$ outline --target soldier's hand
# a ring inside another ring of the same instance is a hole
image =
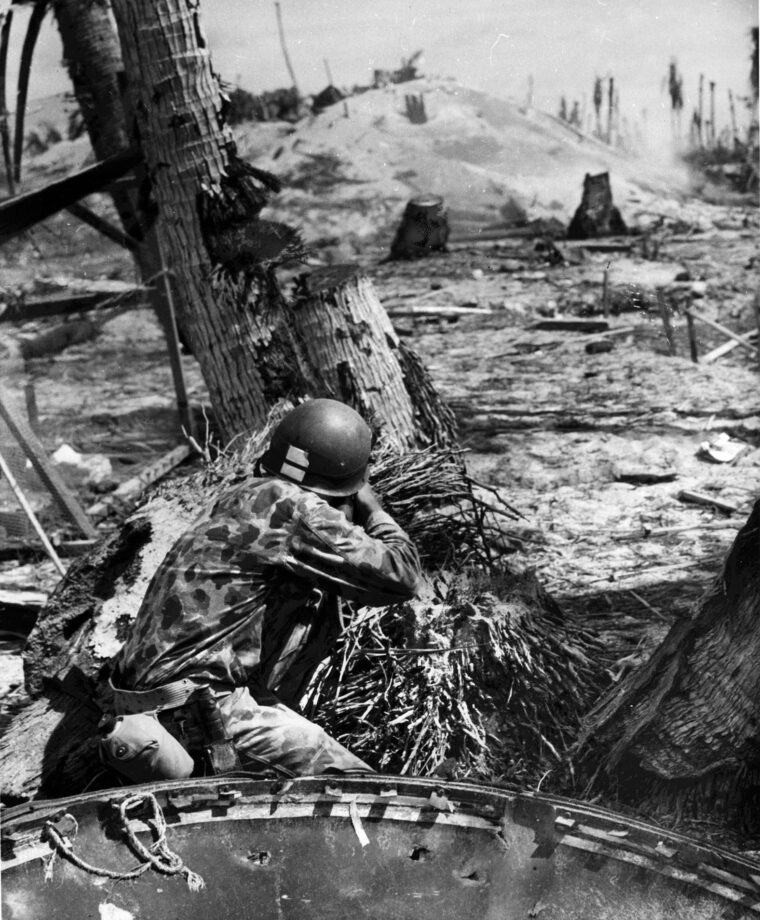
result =
[[[366,483],[356,494],[354,502],[354,522],[363,526],[373,512],[382,510],[380,502],[371,487]]]

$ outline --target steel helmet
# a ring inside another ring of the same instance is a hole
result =
[[[354,494],[365,484],[372,439],[371,430],[358,413],[346,404],[333,399],[319,398],[305,402],[289,412],[275,428],[268,448],[260,462],[264,470],[297,483],[304,488],[329,496],[346,496]]]

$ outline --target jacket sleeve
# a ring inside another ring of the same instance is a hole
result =
[[[316,502],[299,502],[293,530],[285,548],[283,563],[295,575],[306,579],[318,587],[364,606],[384,606],[408,599],[414,595],[420,575],[420,564],[415,546],[407,535],[388,514],[380,510],[371,514],[364,528],[350,523],[342,513],[318,498]]]

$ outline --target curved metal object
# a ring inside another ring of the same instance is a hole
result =
[[[5,811],[2,836],[2,916],[7,920],[54,916],[63,920],[90,916],[132,920],[161,917],[204,918],[356,918],[463,920],[658,920],[667,917],[695,920],[736,920],[760,915],[760,865],[733,853],[577,801],[475,785],[386,776],[322,777],[280,781],[232,777],[125,787],[49,802],[34,802]],[[161,805],[160,838],[171,871],[162,872],[156,860],[135,871],[157,834],[155,808],[125,814],[124,799],[139,796]],[[113,821],[120,807],[125,826]]]

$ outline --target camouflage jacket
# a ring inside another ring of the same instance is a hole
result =
[[[184,677],[240,686],[246,684],[272,689],[286,702],[293,702],[340,631],[341,597],[362,606],[386,606],[412,597],[420,573],[418,555],[411,540],[389,515],[381,511],[371,514],[364,528],[355,525],[316,494],[280,478],[253,479],[224,492],[212,509],[176,541],[153,577],[124,646],[116,659],[116,680],[123,688],[148,689]]]

